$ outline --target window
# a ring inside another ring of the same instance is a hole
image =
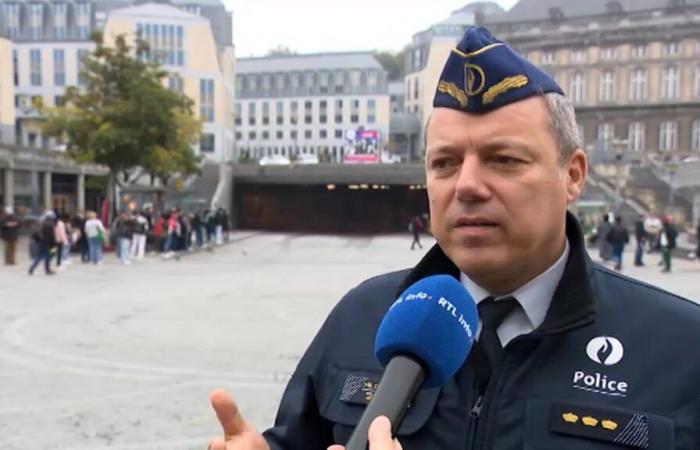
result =
[[[313,121],[312,113],[312,109],[313,105],[311,101],[305,101],[304,104],[304,123],[307,124],[311,124]]]
[[[284,123],[284,103],[281,101],[277,101],[276,104],[276,124],[279,125],[283,125]]]
[[[214,91],[214,79],[200,79],[200,118],[206,122],[213,122],[215,117],[214,110],[214,100],[215,96]]]
[[[277,131],[276,134],[276,139],[280,140],[284,138],[284,132],[282,131]]]
[[[378,72],[375,70],[370,70],[367,74],[367,83],[369,87],[373,88],[377,86],[378,82]]]
[[[359,87],[361,83],[361,72],[358,70],[352,70],[350,73],[350,82],[352,87]]]
[[[242,133],[237,131],[236,133],[235,131],[235,139],[238,141],[242,140]]]
[[[345,79],[345,75],[344,71],[340,70],[336,70],[334,75],[335,83],[335,92],[337,93],[341,93],[344,91]]]
[[[292,130],[290,133],[290,135],[291,139],[296,141],[298,134],[296,130]]]
[[[41,54],[41,49],[30,49],[30,82],[32,86],[41,86],[42,82]]]
[[[664,45],[664,56],[676,56],[680,54],[680,43],[676,42],[669,42]]]
[[[339,124],[343,122],[343,100],[339,99],[335,101],[335,123]]]
[[[305,75],[305,85],[308,91],[310,91],[314,89],[315,85],[315,73],[313,72],[307,72]]]
[[[327,137],[327,131],[325,130],[320,130],[320,138],[322,139],[326,139]]]
[[[329,91],[330,77],[330,73],[326,71],[322,71],[319,75],[319,82],[320,92],[323,93],[328,93]]]
[[[700,120],[696,120],[692,122],[691,141],[691,150],[696,151],[700,151]]]
[[[679,97],[680,85],[679,69],[675,66],[667,66],[662,69],[661,88],[661,99],[675,99]]]
[[[630,149],[637,152],[645,150],[645,124],[641,122],[633,122],[629,124],[628,133],[628,140]]]
[[[88,78],[84,72],[84,61],[88,54],[88,50],[84,49],[79,49],[77,52],[77,58],[78,84],[79,86],[83,86],[87,85]]]
[[[634,59],[641,59],[646,57],[647,55],[647,45],[645,44],[638,44],[640,45],[636,45],[632,46],[631,53],[631,57]]]
[[[14,85],[17,86],[19,85],[19,70],[18,53],[16,49],[13,49],[13,71]]]
[[[65,106],[65,100],[64,96],[58,95],[59,96],[54,96],[54,106],[58,107],[62,107]]]
[[[19,3],[4,3],[1,5],[2,9],[2,14],[5,18],[6,29],[7,33],[10,38],[17,38],[20,33],[20,12],[21,12]]]
[[[584,63],[587,61],[587,51],[583,49],[578,49],[571,52],[571,63],[575,64],[579,64]]]
[[[75,15],[76,29],[78,37],[82,39],[86,39],[89,37],[91,25],[91,3],[77,3],[75,6]]]
[[[573,103],[584,103],[586,100],[586,85],[585,74],[581,72],[577,72],[572,74],[570,82],[570,92],[571,98]]]
[[[138,55],[141,60],[147,62],[156,62],[163,65],[178,66],[184,66],[184,30],[183,26],[152,23],[136,23],[136,33],[149,45],[149,50],[141,53]]]
[[[334,133],[334,135],[336,139],[341,139],[343,136],[343,131],[339,129],[336,129]]]
[[[296,89],[300,87],[300,75],[297,73],[293,73],[291,76],[291,84],[293,89]]]
[[[599,101],[604,102],[610,102],[614,101],[615,97],[615,74],[613,70],[608,69],[602,72],[600,78]]]
[[[290,104],[290,123],[295,126],[298,122],[298,102],[293,100]]]
[[[376,100],[372,99],[371,99],[367,101],[367,122],[370,124],[374,124],[376,121]]]
[[[33,39],[41,39],[43,34],[43,9],[44,5],[40,3],[30,3],[29,6],[29,20],[30,34]]]
[[[614,47],[609,47],[605,48],[602,48],[600,54],[601,60],[613,60],[617,58],[617,49]]]
[[[252,101],[248,103],[248,121],[249,125],[255,125],[256,123],[256,104]]]
[[[542,56],[542,64],[555,64],[557,61],[557,56],[556,52],[552,50],[547,50],[549,51],[543,51]]]
[[[630,100],[645,100],[647,93],[647,77],[646,70],[642,68],[634,68],[630,74]]]
[[[312,131],[310,130],[306,130],[305,133],[305,138],[307,139],[311,139],[312,137]]]
[[[185,5],[181,8],[185,11],[192,14],[198,15],[202,15],[201,7],[198,5]]]
[[[67,36],[67,3],[55,3],[53,10],[53,21],[54,37],[58,39],[65,39]]]
[[[54,86],[64,86],[66,82],[65,67],[65,51],[62,49],[54,49],[53,52],[54,74]]]
[[[678,134],[678,123],[674,121],[668,121],[662,122],[659,126],[659,151],[672,151],[677,150],[677,146],[678,144],[677,140]]]
[[[234,106],[234,119],[235,125],[240,126],[242,123],[242,106],[240,102],[236,102]]]
[[[172,74],[168,79],[168,85],[169,89],[175,92],[181,93],[182,94],[184,89],[183,86],[183,80],[179,75],[175,74]]]
[[[215,135],[208,133],[202,133],[200,140],[200,151],[203,153],[213,153],[215,150]]]
[[[249,141],[250,140],[255,140],[257,137],[256,132],[252,131],[251,130],[248,134]]]
[[[265,140],[269,140],[270,134],[269,136],[269,131],[263,131],[262,134],[262,139]]]
[[[700,97],[700,65],[695,66],[694,77],[694,96],[696,97]]]
[[[598,139],[602,141],[607,142],[614,140],[614,124],[610,123],[601,123],[598,127]]]
[[[270,105],[268,101],[264,101],[262,104],[262,121],[263,125],[269,125],[270,119]]]

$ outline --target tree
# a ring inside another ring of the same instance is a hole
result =
[[[201,123],[194,117],[192,99],[164,87],[163,80],[169,74],[156,62],[148,62],[149,48],[143,40],[137,38],[135,49],[128,45],[124,35],[117,36],[113,47],[104,45],[102,34],[96,33],[91,37],[97,48],[83,60],[81,76],[87,82],[83,89],[72,86],[65,90],[65,106],[43,110],[46,120],[43,126],[43,134],[65,140],[67,154],[79,162],[97,163],[110,168],[110,183],[127,184],[131,174],[138,168],[165,182],[174,174],[191,174],[197,172],[199,160],[190,147],[201,135]]]
[[[405,52],[403,51],[394,54],[386,51],[376,51],[374,55],[377,60],[382,66],[388,74],[388,79],[391,81],[402,79],[405,74],[405,66],[404,60]]]
[[[274,48],[269,50],[267,56],[287,56],[296,55],[297,53],[298,52],[294,51],[287,46],[284,46],[280,44]]]

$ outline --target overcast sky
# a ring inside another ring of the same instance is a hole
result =
[[[412,35],[445,18],[453,11],[467,4],[470,0],[222,0],[233,13],[234,41],[237,57],[260,56],[265,55],[269,49],[282,45],[300,53],[364,50],[387,50],[398,51],[410,42]],[[498,4],[507,9],[518,0],[496,0]]]

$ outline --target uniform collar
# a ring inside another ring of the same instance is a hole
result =
[[[544,321],[556,288],[564,272],[570,251],[570,246],[567,238],[565,248],[562,254],[554,264],[544,272],[513,292],[505,295],[495,297],[506,297],[511,296],[515,298],[523,309],[533,329],[538,328]],[[464,273],[460,273],[460,281],[472,295],[478,305],[484,299],[493,295],[476,283]]]
[[[571,214],[567,212],[566,227],[566,233],[569,246],[569,253],[561,275],[554,291],[551,302],[542,322],[536,329],[534,333],[545,334],[556,333],[592,321],[595,314],[595,301],[590,281],[592,276],[593,264],[586,251],[584,238],[577,219]],[[421,279],[432,275],[443,274],[448,274],[460,281],[460,271],[444,253],[439,246],[435,244],[407,276],[398,289],[397,297],[410,285]],[[532,321],[533,317],[528,314],[528,318]]]

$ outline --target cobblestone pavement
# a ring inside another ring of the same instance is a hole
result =
[[[0,266],[0,448],[4,450],[25,449],[201,449],[220,432],[208,404],[208,392],[219,386],[233,392],[247,418],[263,429],[271,424],[284,386],[299,357],[331,308],[344,292],[371,275],[412,266],[424,251],[409,251],[410,236],[346,237],[258,233],[237,233],[232,244],[212,251],[187,255],[179,261],[151,257],[130,266],[118,265],[111,254],[104,266],[87,266],[76,263],[52,278],[39,271],[31,278],[26,273],[26,264],[11,268]],[[662,274],[656,264],[659,255],[648,255],[649,267],[628,269],[628,274],[698,301],[700,297],[700,262],[678,261],[673,274]]]

